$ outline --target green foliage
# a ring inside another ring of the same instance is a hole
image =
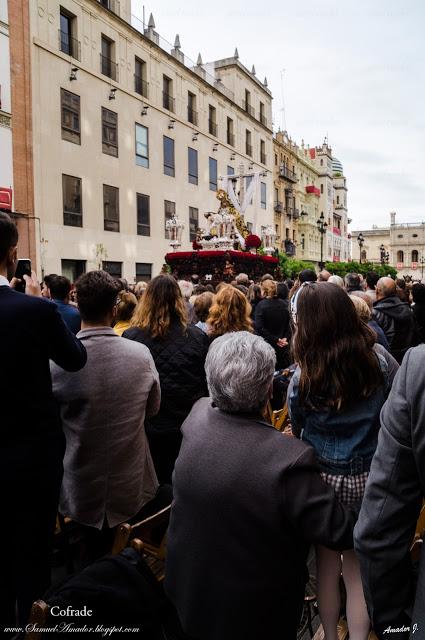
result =
[[[288,257],[284,253],[279,253],[279,263],[282,273],[283,278],[288,278],[295,279],[302,270],[309,269],[315,270],[315,265],[312,263]]]
[[[354,261],[352,262],[327,262],[325,265],[325,269],[331,273],[343,277],[348,273],[358,273],[364,276],[369,272],[373,271],[377,273],[379,277],[389,276],[395,279],[397,276],[397,270],[393,267],[386,265],[376,264],[368,262],[361,263]]]

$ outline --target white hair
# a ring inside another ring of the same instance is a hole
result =
[[[193,285],[191,282],[184,280],[179,280],[177,283],[179,287],[183,297],[184,298],[188,300],[191,296],[193,292]]]
[[[221,410],[230,413],[250,413],[259,412],[266,403],[269,391],[272,384],[276,360],[275,350],[261,337],[245,331],[230,332],[215,339],[209,349],[205,364],[206,377],[210,396],[215,405]]]
[[[344,282],[342,278],[340,276],[336,275],[331,275],[326,282],[335,284],[342,288],[344,287]]]

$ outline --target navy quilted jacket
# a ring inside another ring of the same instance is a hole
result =
[[[194,403],[200,398],[208,395],[204,366],[205,360],[209,345],[208,339],[205,333],[195,326],[188,326],[185,332],[179,322],[175,321],[166,337],[162,339],[152,337],[147,331],[137,328],[130,328],[123,333],[123,337],[137,341],[147,346],[152,354],[159,375],[161,388],[161,402],[160,409],[157,415],[149,420],[150,428],[166,430],[179,428],[189,413]]]

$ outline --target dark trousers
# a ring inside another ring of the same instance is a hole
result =
[[[151,454],[158,480],[160,484],[172,484],[172,475],[174,468],[175,462],[178,456],[182,440],[182,435],[179,428],[163,430],[153,428],[147,425],[146,430]]]
[[[33,601],[42,597],[50,583],[50,557],[63,472],[62,460],[63,456],[63,444],[60,437],[53,442],[35,443],[29,445],[25,441],[14,447],[2,447],[0,458],[0,502],[2,506],[2,521],[0,529],[0,547],[2,555],[0,570],[0,625],[16,627],[16,604],[18,613],[18,623],[21,627],[26,624]]]

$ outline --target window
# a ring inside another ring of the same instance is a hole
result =
[[[323,187],[323,184],[320,185],[320,191],[322,195],[324,191]]]
[[[337,204],[339,205],[340,202],[338,201],[340,200],[338,195],[337,197]]]
[[[81,144],[80,135],[80,97],[64,89],[61,89],[61,119],[62,139],[78,144]]]
[[[164,203],[164,222],[165,238],[168,239],[168,233],[166,227],[166,222],[172,218],[176,211],[175,202],[170,202],[172,201],[165,200]]]
[[[194,93],[188,92],[188,121],[196,126],[198,124],[196,106],[196,97]]]
[[[81,260],[61,259],[61,271],[62,275],[66,277],[73,283],[83,274],[86,272],[86,260]]]
[[[122,276],[122,262],[108,261],[104,261],[103,260],[102,265],[103,270],[107,272],[112,276],[116,278],[121,278]]]
[[[63,199],[63,209],[64,225],[69,226],[82,227],[82,206],[81,183],[81,178],[71,176],[63,174],[62,177]]]
[[[262,164],[266,164],[265,142],[266,141],[262,140],[261,139],[260,144],[260,161]]]
[[[279,164],[278,163],[278,158],[277,154],[274,155],[275,165]]]
[[[235,174],[235,170],[234,167],[228,165],[227,168],[227,173],[228,177],[229,175],[233,175]]]
[[[175,175],[175,168],[174,145],[174,140],[164,135],[163,140],[163,144],[164,166],[164,174],[174,177]]]
[[[251,234],[253,231],[253,224],[250,222],[246,222],[247,228],[249,233]]]
[[[198,208],[193,207],[189,207],[189,236],[192,243],[196,239],[196,235],[199,225],[199,212]]]
[[[413,250],[411,254],[411,261],[414,262],[418,262],[418,252],[417,250]]]
[[[266,183],[263,182],[262,181],[260,186],[261,188],[261,208],[266,209],[267,207],[267,196],[266,198],[267,192],[267,187]]]
[[[109,231],[119,232],[119,189],[115,187],[103,184],[103,196],[104,218],[104,230]]]
[[[102,107],[102,152],[111,156],[118,157],[118,117],[116,113]]]
[[[152,264],[148,263],[136,263],[136,282],[145,281],[143,282],[148,282],[151,280],[152,274]]]
[[[100,57],[101,69],[101,73],[106,76],[116,81],[118,80],[118,65],[113,61],[112,57],[113,45],[113,41],[106,37],[107,36],[101,35],[101,52]]]
[[[259,118],[261,123],[265,126],[267,125],[267,121],[265,117],[265,108],[264,103],[260,102],[260,110],[259,114],[260,118]]]
[[[212,135],[217,136],[216,112],[216,108],[214,106],[210,105],[209,105],[209,118],[208,122],[209,128],[209,133]]]
[[[217,189],[217,160],[213,158],[209,157],[209,186],[210,190],[216,191]]]
[[[172,96],[172,79],[168,78],[167,76],[163,75],[163,108],[168,110],[174,112],[174,99]]]
[[[59,45],[60,51],[78,60],[80,59],[79,43],[74,36],[75,16],[69,13],[61,7],[60,11]]]
[[[278,188],[275,188],[274,191],[274,199],[275,207],[279,201],[279,192]]]
[[[137,234],[144,236],[150,236],[150,197],[147,195],[137,193]]]
[[[189,183],[196,185],[198,184],[198,152],[192,148],[188,148],[188,179]]]
[[[248,130],[246,130],[246,153],[248,156],[252,156],[252,135],[250,131]]]
[[[233,146],[235,145],[234,132],[233,120],[231,118],[227,117],[227,144]]]
[[[245,90],[245,97],[244,106],[244,110],[251,115],[253,115],[253,109],[251,105],[251,95],[249,91],[247,90]]]
[[[134,76],[135,82],[135,92],[143,96],[143,97],[148,98],[148,84],[146,81],[146,63],[142,60],[136,57],[135,58],[135,72]]]
[[[148,168],[149,166],[149,155],[148,132],[148,128],[142,125],[136,123],[135,128],[135,142],[136,164],[143,167]]]
[[[400,263],[404,263],[404,252],[402,250],[398,250],[400,251],[397,251],[397,262]]]

